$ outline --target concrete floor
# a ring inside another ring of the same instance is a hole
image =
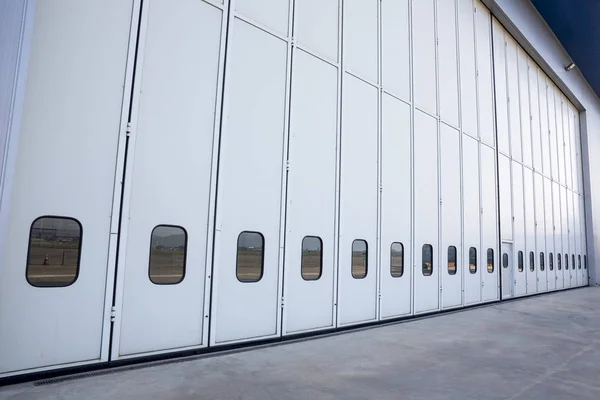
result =
[[[600,288],[584,288],[505,303],[419,320],[297,342],[210,357],[197,357],[178,362],[36,387],[31,383],[0,388],[0,399],[146,399],[342,399],[347,400],[370,399],[459,399],[544,399],[600,399]]]

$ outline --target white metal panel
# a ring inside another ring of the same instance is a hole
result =
[[[496,154],[494,149],[480,143],[481,159],[481,204],[482,212],[481,216],[482,224],[482,242],[480,259],[482,282],[482,301],[487,301],[499,299],[499,290],[498,271],[500,267],[498,248],[497,188],[496,177]],[[493,257],[489,260],[488,253],[489,248],[493,251]]]
[[[537,271],[539,267],[537,261],[536,255],[535,220],[534,206],[535,206],[534,194],[533,171],[528,168],[524,168],[524,182],[525,220],[525,263],[524,267],[527,273],[527,294],[533,293],[537,293]],[[530,262],[530,254],[532,251],[534,255],[533,260],[533,267]]]
[[[580,229],[581,239],[580,248],[582,259],[582,285],[589,285],[589,280],[588,276],[589,272],[589,265],[587,265],[585,261],[587,258],[587,247],[586,224],[585,205],[583,196],[579,196],[579,200],[580,220]]]
[[[518,162],[512,162],[513,207],[514,229],[513,264],[513,275],[515,282],[515,296],[521,296],[527,293],[527,278],[526,280],[527,257],[525,245],[525,221],[523,175],[524,168]],[[522,269],[519,271],[519,252],[522,252]]]
[[[377,89],[346,73],[344,78],[343,91],[342,153],[341,158],[340,228],[338,292],[338,324],[343,325],[376,319],[377,297],[377,273],[376,258],[378,183],[378,171],[377,108],[378,96]],[[353,240],[365,240],[368,246],[368,267],[366,277],[359,279],[353,278],[351,268]]]
[[[544,196],[543,196],[545,212],[544,213],[546,233],[545,236],[546,258],[547,279],[548,285],[548,290],[552,290],[556,289],[557,271],[555,243],[554,224],[553,202],[552,189],[552,183],[550,179],[544,177]]]
[[[288,30],[289,0],[235,0],[231,2],[233,3],[236,12],[273,30],[280,34],[284,35],[288,35]]]
[[[224,113],[221,142],[217,205],[211,325],[211,342],[216,343],[276,335],[278,330],[278,299],[281,190],[282,174],[282,157],[285,99],[287,46],[285,42],[238,19],[233,19],[229,34],[228,59],[225,81]],[[237,237],[244,231],[260,232],[264,236],[263,275],[259,282],[241,283],[236,276]]]
[[[573,119],[574,127],[575,144],[576,152],[576,160],[577,182],[576,189],[577,193],[581,195],[584,193],[583,174],[582,148],[579,113],[574,107],[572,110],[574,115]]]
[[[511,172],[510,167],[511,163],[509,158],[503,155],[500,155],[498,164],[499,172],[500,207],[500,220],[501,236],[503,241],[513,241],[513,227],[512,218],[513,214],[512,209],[512,195]]]
[[[338,53],[338,14],[340,9],[339,0],[295,0],[294,15],[294,36],[298,44],[311,50],[333,61],[337,61]],[[285,0],[280,2],[285,4]]]
[[[219,62],[222,10],[203,2],[190,0],[182,1],[175,9],[168,0],[152,0],[146,4],[148,8],[145,34],[143,63],[137,72],[141,78],[138,90],[140,94],[135,133],[135,144],[128,165],[131,169],[131,188],[128,213],[122,316],[120,328],[119,354],[123,355],[203,344],[204,295],[211,175],[212,148]],[[152,229],[161,224],[181,226],[187,231],[186,271],[182,282],[175,285],[156,285],[149,280],[149,258]],[[165,132],[169,132],[169,140],[165,140]],[[198,299],[193,302],[188,301],[192,296]]]
[[[410,28],[409,19],[410,15],[409,6],[409,0],[381,0],[381,68],[383,89],[407,101],[410,101]]]
[[[284,333],[334,326],[334,234],[336,203],[336,143],[337,121],[337,68],[297,49],[293,58],[293,67],[290,127],[288,183],[284,286],[285,299],[284,314]],[[304,280],[301,269],[302,253],[302,242],[305,236],[315,236],[320,238],[322,243],[321,264],[321,276],[315,280]]]
[[[544,202],[544,179],[540,173],[534,173],[535,197],[535,230],[536,259],[538,283],[538,291],[543,292],[548,291],[548,257],[546,247],[546,220]],[[542,270],[541,259],[540,254],[543,254],[544,260],[544,270]]]
[[[515,270],[513,266],[513,262],[514,258],[513,253],[513,244],[510,242],[502,242],[501,268],[502,282],[502,300],[510,298],[514,296],[515,283],[513,275]],[[506,255],[506,263],[504,258]]]
[[[499,152],[508,156],[510,155],[509,127],[508,106],[507,67],[506,50],[504,34],[504,29],[494,17],[493,22],[493,42],[494,76],[494,86],[496,97],[495,103],[496,111],[496,120]]]
[[[467,305],[477,303],[481,301],[481,275],[483,266],[480,261],[481,257],[480,212],[479,157],[479,145],[477,141],[463,134],[463,217],[464,237],[463,260],[464,290],[464,304]],[[470,258],[469,254],[470,248],[476,248],[478,259],[477,257],[478,264],[476,270],[470,272]]]
[[[577,251],[575,245],[575,214],[574,199],[572,191],[565,189],[567,202],[568,227],[569,247],[569,255],[570,259],[569,263],[571,274],[571,286],[577,286],[577,279],[576,262],[573,262],[573,254],[576,258]]]
[[[569,214],[569,202],[567,194],[568,192],[565,187],[561,186],[560,189],[561,205],[562,227],[562,233],[563,263],[565,287],[573,287],[572,276],[571,255],[570,236],[570,221],[571,217]],[[565,262],[565,256],[569,257],[568,262]]]
[[[506,45],[507,76],[509,104],[508,102],[509,118],[509,127],[511,151],[511,156],[513,160],[522,161],[522,147],[520,121],[519,92],[519,78],[517,52],[517,43],[508,34],[505,35]],[[517,255],[518,251],[515,247],[513,253]]]
[[[439,306],[438,255],[439,250],[438,241],[438,222],[439,206],[438,183],[438,146],[437,123],[435,119],[417,110],[414,117],[414,154],[420,155],[414,159],[414,255],[414,312],[417,313],[437,310]],[[422,251],[424,245],[431,245],[433,249],[432,261],[432,274],[428,276],[424,275]]]
[[[480,1],[475,1],[476,17],[476,36],[477,74],[479,125],[479,136],[481,141],[495,148],[496,147],[495,138],[493,90],[492,63],[491,22],[490,12]]]
[[[555,102],[555,88],[551,81],[547,80],[548,109],[549,129],[550,157],[551,174],[549,175],[553,181],[558,181],[559,177],[558,168],[559,168],[558,153],[558,148],[557,129],[560,125],[560,113],[557,117]]]
[[[520,107],[522,148],[523,156],[523,164],[526,166],[532,167],[532,150],[531,127],[530,115],[529,94],[529,85],[528,73],[529,67],[528,62],[529,58],[522,48],[517,47],[518,65],[519,103]]]
[[[563,150],[565,166],[565,179],[564,184],[567,188],[571,189],[573,184],[572,173],[571,150],[571,125],[570,120],[572,117],[569,108],[570,103],[565,98],[562,103],[563,123]]]
[[[575,262],[573,264],[573,274],[575,277],[576,285],[581,287],[582,283],[581,271],[579,270],[578,257],[581,253],[580,252],[580,230],[579,223],[580,225],[579,212],[579,199],[578,195],[573,192],[568,193],[572,197],[571,208],[573,209],[572,214],[572,220],[571,225],[572,229],[571,234],[571,241],[572,247],[571,251],[575,258]]]
[[[474,9],[472,0],[458,0],[458,7],[459,47],[461,94],[461,102],[462,130],[474,137],[477,137],[477,99],[476,76],[475,44],[474,29]]]
[[[555,101],[556,123],[556,135],[557,147],[558,181],[561,185],[565,185],[565,162],[564,131],[565,124],[563,120],[566,116],[562,111],[563,101],[562,93],[555,87]]]
[[[413,72],[414,96],[415,106],[431,114],[437,115],[436,86],[436,41],[434,17],[435,11],[434,0],[421,0],[412,2],[413,56]]]
[[[538,84],[539,106],[540,128],[540,133],[542,165],[542,173],[549,178],[551,176],[550,163],[550,140],[549,125],[548,102],[548,94],[547,81],[545,75],[541,69],[538,69]]]
[[[104,309],[110,232],[111,212],[130,27],[132,18],[132,1],[125,1],[106,4],[73,1],[43,1],[36,4],[21,123],[14,167],[14,181],[8,218],[6,246],[0,252],[0,373],[77,362],[95,362],[100,360],[104,326],[108,326],[109,315]],[[41,288],[30,285],[25,278],[30,230],[35,219],[48,215],[77,218],[82,227],[82,242],[79,272],[75,282],[67,287]],[[94,47],[89,43],[102,43]]]
[[[556,281],[556,288],[560,289],[565,287],[564,283],[563,256],[564,253],[563,246],[562,224],[561,201],[559,186],[556,182],[552,182],[553,213],[554,217],[554,240]]]
[[[441,205],[441,215],[440,270],[442,291],[441,296],[441,303],[443,309],[462,305],[462,266],[461,235],[461,216],[460,211],[461,207],[460,132],[441,123],[440,128],[440,179],[442,204]],[[456,260],[452,275],[448,259],[448,250],[450,246],[456,247]]]
[[[458,107],[459,103],[458,88],[457,46],[456,11],[455,0],[436,0],[438,17],[437,20],[438,40],[437,44],[438,54],[439,96],[440,116],[442,120],[447,122],[454,126],[459,126],[459,120]],[[488,68],[490,74],[492,70]]]
[[[377,82],[378,74],[378,0],[346,1],[343,8],[344,17],[343,28],[343,46],[344,68],[349,71],[371,82]]]
[[[529,87],[530,91],[529,95],[530,101],[531,123],[532,153],[533,151],[533,165],[534,171],[542,171],[542,143],[540,132],[540,111],[538,85],[538,67],[534,62],[530,60],[529,65]]]
[[[411,255],[412,251],[411,240],[411,128],[410,120],[411,114],[410,106],[388,95],[383,95],[382,124],[382,183],[381,238],[380,275],[380,289],[381,293],[380,308],[380,319],[408,314],[411,310]],[[399,277],[392,277],[390,268],[391,246],[395,241],[403,244],[403,275]]]

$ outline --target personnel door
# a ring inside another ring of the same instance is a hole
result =
[[[503,242],[502,245],[501,268],[502,284],[502,299],[510,298],[514,296],[515,282],[514,276],[513,255],[513,247],[512,243],[507,242]]]

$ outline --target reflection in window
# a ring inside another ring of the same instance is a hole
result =
[[[488,273],[493,273],[494,271],[494,250],[490,248],[487,251],[487,269]]]
[[[469,272],[474,275],[477,271],[477,251],[475,247],[471,247],[469,251]]]
[[[455,275],[457,271],[457,250],[455,246],[449,246],[448,249],[448,274],[451,275]]]
[[[391,243],[390,254],[390,270],[391,276],[395,278],[403,276],[404,262],[403,253],[404,249],[403,244],[398,242]]]
[[[80,261],[82,238],[82,227],[78,220],[67,217],[47,217],[37,218],[33,223],[30,230],[29,244],[26,269],[26,278],[31,285],[37,287],[64,287],[73,284],[78,277]]]
[[[535,257],[534,252],[530,252],[529,257],[529,270],[533,272],[535,269]]]
[[[581,270],[581,255],[578,255],[578,269]]]
[[[549,255],[549,267],[550,271],[553,271],[554,267],[554,259],[552,251]]]
[[[575,256],[573,253],[572,258],[572,269],[574,270],[576,269],[575,260]]]
[[[509,264],[509,257],[507,253],[504,253],[502,259],[502,264],[503,268],[508,268]]]
[[[181,282],[184,278],[185,272],[186,256],[187,234],[183,228],[178,226],[158,225],[153,230],[151,234],[149,272],[149,278],[152,283],[157,284],[176,284]]]
[[[569,259],[568,254],[566,254],[564,255],[565,259],[565,270],[568,270],[569,268]]]
[[[518,270],[519,272],[523,272],[524,268],[523,263],[523,253],[524,252],[520,251],[518,253]]]
[[[431,276],[433,272],[433,249],[432,245],[426,244],[422,248],[422,272],[424,276]]]
[[[540,257],[540,271],[544,271],[545,269],[544,253],[542,252],[541,251],[539,255]]]
[[[318,280],[322,274],[322,242],[321,238],[313,236],[305,236],[302,241],[301,270],[301,275],[304,280]]]
[[[562,263],[561,253],[558,253],[557,256],[557,268],[558,270],[562,270],[562,266],[561,261]]]
[[[368,243],[364,240],[354,240],[352,244],[352,262],[351,269],[352,277],[356,279],[362,279],[366,277],[368,272]]]
[[[243,231],[238,237],[237,246],[236,269],[236,275],[238,280],[243,283],[258,282],[262,278],[264,270],[264,238],[262,234],[257,232]]]

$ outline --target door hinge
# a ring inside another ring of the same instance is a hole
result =
[[[285,297],[282,297],[281,300],[281,308],[283,309],[285,305]]]
[[[290,169],[290,160],[288,160],[290,159],[286,160],[286,171],[289,171]]]
[[[111,319],[110,317],[111,322],[114,322],[116,318],[116,308],[117,307],[113,306],[111,308]]]
[[[132,130],[132,126],[131,122],[128,122],[126,128],[126,137],[130,137]]]

